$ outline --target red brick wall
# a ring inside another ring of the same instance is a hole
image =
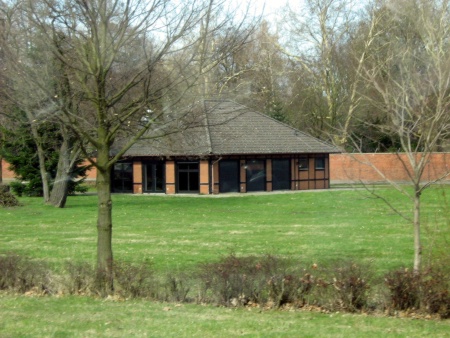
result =
[[[9,167],[9,163],[2,159],[2,169],[1,167],[2,173],[2,177],[3,181],[7,182],[13,180],[14,178],[14,173],[8,170],[7,168]]]
[[[330,177],[332,183],[346,183],[363,181],[364,182],[384,182],[383,174],[390,180],[398,182],[409,181],[408,172],[402,163],[409,163],[406,154],[372,153],[370,154],[334,154],[330,155]],[[428,181],[437,179],[450,170],[450,153],[435,153],[430,157],[429,162],[423,175],[423,180]],[[382,174],[378,173],[370,164],[373,164]],[[450,183],[450,178],[448,175],[445,180]]]
[[[4,182],[8,182],[12,181],[15,177],[13,172],[8,170],[9,164],[4,160],[2,160],[2,178]],[[95,181],[96,179],[96,169],[97,168],[93,167],[88,171],[87,170],[87,175],[86,180],[89,181]],[[90,163],[86,161],[86,162],[82,164],[87,165]]]

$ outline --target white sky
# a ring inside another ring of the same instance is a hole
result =
[[[252,6],[256,11],[260,13],[264,9],[264,16],[266,20],[270,21],[274,21],[278,18],[279,19],[281,18],[282,12],[286,7],[288,3],[294,9],[298,8],[304,4],[304,0],[249,0]],[[239,0],[238,1],[239,4]]]

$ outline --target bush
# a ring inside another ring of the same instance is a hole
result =
[[[114,268],[115,284],[115,291],[122,296],[128,298],[157,298],[158,292],[158,284],[155,277],[154,271],[148,263],[134,264],[119,262],[115,262]]]
[[[87,263],[81,262],[75,262],[68,261],[65,265],[65,274],[63,284],[60,286],[64,289],[61,290],[70,294],[85,295],[89,295],[97,293],[96,286],[96,273],[95,268],[91,265]]]
[[[9,186],[4,185],[0,185],[0,206],[5,207],[10,207],[19,206],[20,204],[19,202],[13,194],[9,192]]]
[[[220,262],[206,264],[202,266],[200,274],[202,285],[204,299],[208,294],[216,302],[223,305],[230,306],[246,305],[251,302],[261,305],[270,305],[275,307],[279,307],[287,303],[304,303],[304,296],[310,291],[311,281],[309,278],[301,277],[292,271],[289,273],[288,264],[285,260],[269,255],[261,258],[255,257],[238,257],[233,254],[225,257]]]
[[[421,273],[421,290],[420,297],[422,309],[431,314],[438,314],[443,318],[450,318],[450,276],[446,273],[440,270],[436,270],[432,268],[429,268]]]
[[[363,309],[367,306],[368,299],[369,281],[372,277],[372,274],[368,268],[350,261],[351,262],[344,262],[338,265],[332,273],[334,274],[331,284],[334,288],[335,298],[336,296],[336,302],[341,309],[352,312]]]
[[[43,263],[29,260],[14,254],[0,255],[0,290],[5,290],[15,292],[23,293],[31,291],[34,291],[40,294],[46,294],[51,293],[50,286],[50,282],[48,276],[48,269]]]
[[[440,270],[436,270],[428,268],[420,273],[415,273],[408,269],[401,269],[388,273],[385,277],[385,283],[389,291],[390,308],[394,310],[418,310],[430,314],[438,314],[443,318],[450,318],[450,287],[449,282],[450,276],[446,273]]]
[[[385,277],[385,283],[389,291],[390,301],[390,307],[395,310],[405,310],[419,308],[420,303],[419,302],[420,276],[409,269],[405,268],[390,272]]]
[[[190,290],[189,282],[190,280],[189,276],[182,274],[180,276],[176,276],[170,273],[166,278],[165,284],[164,284],[166,292],[166,296],[164,298],[165,301],[178,302],[186,302],[188,299],[188,294]]]

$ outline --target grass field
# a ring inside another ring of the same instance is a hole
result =
[[[127,262],[151,261],[157,271],[190,271],[200,263],[214,261],[232,252],[240,256],[270,254],[289,258],[303,264],[330,264],[339,259],[349,259],[370,263],[379,276],[391,269],[412,265],[413,251],[412,226],[386,206],[385,202],[374,198],[364,190],[331,189],[324,191],[219,197],[128,195],[113,195],[113,244],[115,259]],[[117,302],[78,297],[33,297],[0,295],[0,336],[143,336],[145,332],[150,336],[234,336],[238,335],[261,336],[381,336],[386,335],[411,337],[428,335],[445,337],[450,331],[450,322],[402,319],[356,315],[277,311],[237,310],[202,306],[165,304],[136,301]],[[96,242],[96,195],[70,197],[65,210],[43,205],[40,199],[22,198],[23,208],[0,209],[1,236],[0,241],[0,252],[10,252],[47,261],[57,270],[67,260],[95,262]],[[423,236],[425,261],[433,254],[448,254],[450,233],[448,199],[450,186],[428,189],[423,195]],[[376,189],[400,209],[408,213],[411,206],[402,195],[389,188]]]

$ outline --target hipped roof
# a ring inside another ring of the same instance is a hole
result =
[[[208,100],[203,102],[202,107],[192,111],[192,117],[187,114],[171,123],[169,128],[164,129],[170,134],[161,137],[152,139],[154,132],[150,131],[143,139],[138,141],[126,152],[124,156],[190,156],[223,155],[279,154],[335,153],[340,152],[337,148],[306,133],[300,131],[263,114],[252,110],[245,106],[229,100]]]

